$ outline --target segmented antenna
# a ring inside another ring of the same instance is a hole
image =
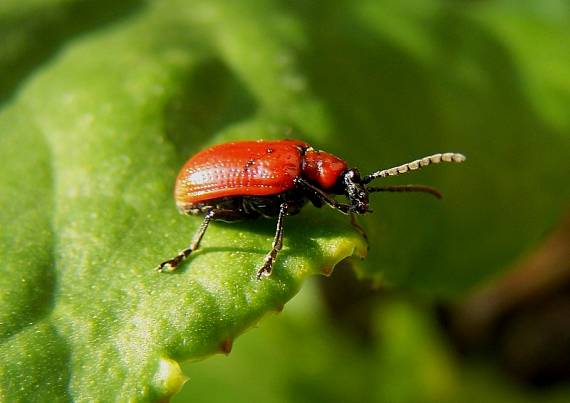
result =
[[[377,178],[381,177],[394,176],[402,174],[422,168],[431,164],[438,164],[442,162],[449,162],[460,163],[466,160],[465,156],[459,153],[439,153],[419,159],[413,161],[402,165],[372,173],[363,178],[362,183],[366,184]]]
[[[436,189],[430,186],[410,184],[406,185],[399,185],[376,187],[367,187],[366,189],[369,193],[378,192],[417,192],[430,194],[439,199],[443,198],[443,195]]]

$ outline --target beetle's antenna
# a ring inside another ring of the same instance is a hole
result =
[[[439,199],[441,199],[443,196],[438,190],[432,187],[423,185],[415,185],[410,184],[406,185],[400,185],[377,187],[367,187],[367,191],[371,193],[376,192],[420,192],[430,194]]]
[[[366,184],[377,178],[381,177],[394,176],[406,173],[410,171],[417,170],[431,164],[438,164],[442,162],[451,162],[460,163],[465,161],[466,157],[459,153],[439,153],[412,161],[402,165],[372,173],[362,178],[362,183]]]

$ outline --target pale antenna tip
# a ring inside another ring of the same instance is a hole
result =
[[[460,163],[465,161],[466,160],[466,156],[460,153],[454,153],[452,159],[455,162]]]

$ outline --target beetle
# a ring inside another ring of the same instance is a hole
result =
[[[463,162],[466,157],[458,153],[438,153],[391,168],[377,171],[362,177],[357,168],[349,168],[346,161],[328,152],[315,149],[303,140],[239,141],[216,145],[198,152],[183,165],[176,179],[174,194],[177,207],[181,213],[191,215],[203,215],[203,220],[189,246],[181,251],[174,257],[161,263],[155,270],[162,272],[170,272],[176,269],[193,251],[197,250],[210,222],[216,220],[231,222],[262,217],[277,218],[276,229],[271,248],[257,272],[257,279],[270,275],[276,258],[283,245],[285,216],[297,214],[308,201],[316,207],[327,205],[342,213],[351,217],[351,224],[365,237],[365,233],[355,220],[355,216],[373,212],[369,207],[369,193],[386,191],[391,192],[425,192],[440,198],[441,194],[432,187],[419,185],[401,185],[377,187],[367,186],[374,179],[403,174],[429,165],[444,162]],[[344,195],[349,203],[336,201],[334,195]]]

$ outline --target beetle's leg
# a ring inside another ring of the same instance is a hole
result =
[[[222,220],[234,221],[243,218],[242,212],[222,209],[211,209],[206,214],[199,228],[196,232],[189,246],[181,251],[173,258],[163,262],[155,269],[159,272],[169,272],[174,271],[181,262],[185,259],[194,251],[199,248],[202,239],[206,231],[211,220],[221,219]]]
[[[304,179],[299,177],[295,179],[296,184],[302,187],[307,191],[312,193],[314,195],[319,199],[333,208],[343,213],[348,215],[352,206],[348,204],[344,204],[339,202],[333,198],[328,195],[320,189],[314,186]]]
[[[263,266],[258,270],[257,275],[258,280],[265,276],[269,276],[271,274],[272,268],[277,256],[278,252],[282,249],[283,243],[283,237],[284,217],[286,216],[288,208],[288,204],[285,202],[280,205],[280,209],[277,221],[276,230],[273,242],[271,251],[266,255]]]
[[[207,229],[210,222],[214,217],[216,213],[216,210],[209,210],[206,214],[199,228],[195,234],[189,246],[181,251],[174,257],[161,263],[156,269],[156,271],[161,272],[171,272],[175,270],[181,262],[189,256],[194,250],[198,249],[201,241]]]
[[[354,213],[350,213],[350,222],[351,224],[364,239],[368,246],[368,237],[364,229],[357,221],[356,215]]]

